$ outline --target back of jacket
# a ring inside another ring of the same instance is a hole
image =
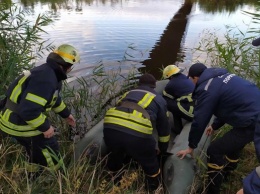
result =
[[[108,116],[112,116],[107,113],[105,118],[104,127],[106,128],[110,128],[118,130],[135,135],[141,137],[147,138],[151,138],[152,132],[152,128],[157,129],[158,133],[159,139],[166,137],[167,141],[166,142],[170,139],[168,139],[170,133],[170,128],[167,115],[167,109],[166,102],[161,95],[157,94],[154,89],[153,89],[148,86],[139,86],[139,87],[124,94],[120,100],[121,102],[128,101],[137,103],[142,104],[143,108],[149,113],[150,117],[150,125],[151,131],[142,132],[130,127],[131,124],[126,125],[120,124],[114,124],[107,120]],[[119,111],[131,114],[133,113],[134,109],[117,106],[119,107],[114,108]],[[136,123],[138,119],[136,116],[136,120],[128,119]],[[143,123],[148,119],[143,118]],[[148,93],[150,97],[144,96]],[[127,116],[123,119],[127,120]],[[148,128],[148,122],[147,125]],[[145,126],[142,127],[145,128]]]
[[[170,81],[168,83],[165,88],[165,92],[168,94],[169,94],[175,98],[179,98],[179,97],[187,95],[192,93],[195,87],[191,80],[185,76],[186,75],[180,73],[172,77]]]
[[[219,123],[215,126],[220,126],[226,123],[232,126],[237,127],[246,127],[255,122],[257,114],[260,112],[260,91],[256,85],[233,74],[228,73],[225,69],[219,68],[207,68],[202,74],[199,79],[194,92],[193,97],[195,101],[194,120],[192,124],[191,131],[189,139],[190,144],[194,144],[189,147],[196,147],[212,115],[216,116]]]

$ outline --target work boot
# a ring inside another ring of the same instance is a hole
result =
[[[231,173],[237,168],[238,162],[229,162],[224,168],[224,182],[227,181]]]
[[[145,187],[147,191],[152,192],[156,190],[158,190],[156,189],[160,186],[161,180],[161,176],[160,174],[155,177],[151,177],[146,175],[146,178]]]
[[[114,185],[120,186],[120,182],[122,179],[123,173],[121,173],[115,176],[114,177],[113,179]]]
[[[207,190],[207,194],[220,194],[220,191],[221,185],[223,181],[224,177],[221,170],[217,171],[219,170],[209,168],[208,171],[208,181]]]

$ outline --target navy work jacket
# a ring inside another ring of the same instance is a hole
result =
[[[196,148],[202,136],[204,131],[212,116],[214,114],[217,118],[212,126],[214,130],[215,130],[222,126],[226,123],[234,127],[246,127],[256,122],[256,118],[260,111],[260,91],[256,85],[240,77],[233,74],[228,73],[226,69],[220,68],[207,68],[201,75],[197,83],[193,94],[193,98],[195,102],[194,119],[191,126],[191,130],[189,136],[189,147]]]
[[[169,94],[175,98],[176,99],[189,94],[193,92],[195,86],[194,85],[190,79],[185,76],[185,75],[180,73],[172,77],[171,79],[168,83],[165,88],[165,92],[168,94]]]

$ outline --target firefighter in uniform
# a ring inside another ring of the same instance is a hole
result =
[[[208,173],[209,183],[207,186],[207,194],[219,194],[221,185],[224,179],[228,176],[230,172],[236,168],[239,158],[239,154],[246,144],[254,140],[255,142],[256,151],[258,158],[260,155],[260,130],[259,126],[260,122],[260,91],[256,85],[233,74],[228,73],[226,69],[220,68],[207,68],[203,63],[196,63],[191,66],[189,70],[189,76],[196,85],[193,95],[195,102],[194,118],[189,135],[189,149],[178,151],[177,155],[182,158],[187,154],[192,154],[194,149],[196,148],[206,128],[206,134],[210,135],[213,131],[218,129],[226,123],[233,127],[232,129],[211,143],[207,150],[208,162]],[[216,118],[211,126],[207,127],[207,125],[214,114]]]
[[[115,173],[119,171],[123,166],[123,162],[126,155],[131,157],[140,164],[146,176],[146,189],[150,191],[156,190],[160,183],[160,169],[157,157],[158,151],[162,153],[166,152],[170,136],[170,131],[167,113],[167,108],[166,103],[162,96],[156,93],[154,89],[156,85],[156,79],[150,74],[143,74],[139,80],[139,85],[137,88],[125,93],[121,98],[117,104],[117,106],[108,110],[105,116],[104,123],[104,141],[108,148],[111,152],[108,159],[107,166],[109,170]],[[156,127],[158,134],[158,144],[159,150],[156,149],[156,142],[152,134]]]
[[[15,80],[9,87],[6,93],[7,100],[5,106],[0,113],[0,128],[4,135],[12,136],[23,146],[25,147],[29,158],[29,163],[26,163],[27,170],[33,174],[40,172],[40,166],[47,166],[54,170],[59,168],[62,162],[61,157],[59,161],[51,156],[55,153],[58,157],[59,153],[59,148],[58,143],[54,135],[54,129],[44,113],[47,111],[52,110],[66,120],[69,125],[75,126],[75,120],[74,118],[62,100],[59,94],[62,86],[62,81],[67,78],[67,74],[71,69],[72,65],[79,61],[79,53],[73,46],[66,44],[62,44],[55,50],[48,55],[46,63],[39,66],[35,67],[29,71],[26,71]]]
[[[183,128],[182,119],[184,119],[190,122],[192,121],[193,117],[193,111],[194,107],[193,106],[192,93],[195,87],[191,80],[188,77],[181,73],[182,71],[181,69],[174,65],[168,65],[163,71],[163,78],[165,79],[169,79],[169,81],[165,88],[163,92],[163,96],[167,102],[167,106],[168,110],[172,113],[174,121],[174,126],[173,131],[175,134],[179,134]]]

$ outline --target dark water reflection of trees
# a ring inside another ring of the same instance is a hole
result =
[[[149,58],[143,61],[144,68],[139,69],[142,71],[151,73],[156,76],[157,80],[161,78],[161,71],[157,71],[160,70],[167,65],[182,61],[185,57],[185,51],[183,45],[185,39],[186,33],[186,29],[189,23],[189,16],[192,11],[192,9],[195,5],[205,12],[210,13],[216,14],[220,12],[230,13],[234,12],[238,10],[245,5],[255,7],[255,8],[259,7],[259,1],[255,0],[183,0],[183,3],[179,10],[175,13],[158,40],[149,54]],[[29,7],[33,9],[35,7],[40,3],[48,5],[51,12],[55,15],[57,10],[62,9],[72,10],[77,12],[81,12],[83,7],[87,5],[100,6],[104,5],[113,7],[123,5],[129,0],[20,0],[20,4],[25,7]],[[6,3],[10,4],[11,0],[2,0]],[[145,2],[148,0],[138,0],[141,2]]]
[[[123,2],[123,0],[20,0],[20,2],[23,6],[27,7],[31,7],[33,8],[36,4],[40,3],[45,4],[49,4],[51,9],[54,10],[58,9],[56,8],[58,7],[70,10],[71,8],[71,2],[75,2],[76,3],[76,7],[75,11],[81,11],[82,9],[82,4],[90,5],[98,3],[103,4],[108,4],[112,6],[115,5],[119,4]],[[4,0],[6,1],[8,0]]]
[[[258,3],[257,0],[192,0],[193,2],[197,2],[201,10],[202,10],[209,13],[226,12],[231,13],[235,11],[239,8],[245,5],[256,7]]]
[[[198,5],[203,11],[211,13],[221,12],[225,11],[231,13],[235,11],[240,7],[244,5],[250,5],[254,7],[257,5],[257,0],[188,0],[190,1],[198,3]],[[72,1],[72,0],[20,0],[21,4],[26,7],[31,7],[33,8],[36,4],[40,3],[45,4],[49,4],[51,9],[55,11],[57,8],[72,9],[70,5]],[[76,10],[74,11],[81,11],[82,9],[82,4],[93,5],[91,4],[97,3],[104,4],[108,4],[112,6],[115,5],[120,4],[124,2],[124,0],[73,0],[74,1],[76,2]],[[4,0],[1,2],[6,2],[10,3],[12,1],[10,0]]]
[[[188,21],[188,16],[191,12],[193,4],[190,0],[185,0],[184,4],[181,7],[175,14],[169,23],[158,41],[150,53],[150,58],[142,62],[145,67],[140,69],[140,70],[144,72],[148,72],[154,75],[157,79],[161,79],[162,73],[158,70],[162,69],[168,65],[173,64],[177,61],[181,61],[184,57],[182,50],[182,42],[185,38],[185,34]]]

